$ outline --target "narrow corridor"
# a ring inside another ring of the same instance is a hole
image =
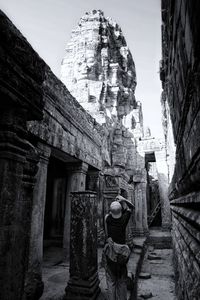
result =
[[[144,260],[142,265],[142,269],[138,281],[138,300],[146,299],[161,300],[176,300],[175,289],[175,279],[173,265],[173,250],[169,249],[169,245],[167,245],[165,236],[158,236],[157,240],[159,243],[159,248],[149,245],[145,254]],[[164,249],[165,244],[168,249]],[[158,235],[163,233],[162,232],[158,232]],[[155,240],[155,231],[154,233],[154,242]],[[151,239],[151,233],[150,236]]]

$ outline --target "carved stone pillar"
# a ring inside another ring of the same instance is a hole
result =
[[[87,191],[83,192],[76,192],[71,194],[71,223],[70,246],[70,278],[66,290],[66,295],[68,300],[95,300],[100,291],[99,286],[99,281],[97,272],[98,268],[97,257],[97,212],[96,193],[94,192]]]
[[[142,193],[143,206],[142,211],[143,213],[142,218],[143,230],[144,234],[148,233],[148,227],[147,212],[147,199],[146,194],[147,186],[147,182],[143,182],[141,183]]]
[[[88,190],[97,192],[97,228],[98,242],[98,246],[100,246],[104,245],[104,240],[103,215],[103,187],[102,182],[103,184],[103,180],[102,173],[100,176],[100,171],[98,170],[88,170],[86,181],[86,189]]]
[[[135,234],[140,236],[146,234],[148,231],[147,216],[147,212],[146,193],[146,182],[139,182],[141,183],[136,183],[135,188],[134,195],[135,193]]]
[[[32,198],[32,194],[35,181],[34,177],[37,171],[37,166],[38,158],[35,149],[26,139],[27,135],[26,128],[26,110],[18,108],[5,107],[1,107],[0,112],[0,172],[1,176],[0,185],[0,269],[0,299],[21,300],[22,298],[24,283],[24,275],[27,267],[28,257],[28,250],[31,219]]]
[[[86,183],[86,176],[88,168],[88,164],[81,162],[83,163],[76,163],[68,165],[67,169],[68,175],[67,191],[66,196],[65,218],[64,226],[63,241],[63,258],[65,262],[69,262],[70,250],[70,234],[71,214],[71,203],[70,194],[71,192],[80,191],[85,191]]]
[[[135,226],[136,224],[135,233],[137,235],[143,235],[143,220],[142,222],[143,204],[142,194],[141,184],[139,183],[138,182],[135,186]]]
[[[24,295],[23,300],[27,299],[31,300],[39,299],[43,292],[42,272],[43,250],[43,239],[44,217],[45,204],[46,196],[47,174],[47,170],[50,153],[51,152],[49,147],[39,143],[37,146],[40,157],[36,179],[36,183],[33,192],[33,202],[31,222],[31,231],[29,251],[29,260],[28,269],[25,282]]]
[[[128,199],[134,206],[130,220],[127,226],[127,242],[130,247],[132,247],[133,240],[135,231],[135,205],[134,194],[134,190],[133,186],[129,185],[128,192]]]

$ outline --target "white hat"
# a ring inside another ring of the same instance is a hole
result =
[[[113,218],[117,218],[116,219],[121,217],[122,213],[122,208],[121,204],[117,201],[113,201],[110,206],[110,211]]]

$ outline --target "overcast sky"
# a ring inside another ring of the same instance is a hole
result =
[[[153,135],[160,138],[162,135],[160,98],[161,90],[161,84],[159,78],[159,61],[161,58],[161,23],[160,0],[0,0],[0,7],[24,35],[33,47],[46,62],[57,76],[60,77],[60,71],[61,61],[64,55],[64,50],[66,45],[70,38],[71,31],[75,28],[81,16],[87,11],[94,9],[99,9],[103,10],[106,17],[112,17],[121,27],[127,43],[131,51],[136,67],[137,80],[136,95],[136,99],[142,102],[145,126],[149,126]]]

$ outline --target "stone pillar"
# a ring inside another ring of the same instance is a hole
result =
[[[137,184],[136,182],[134,194],[135,194],[135,226],[136,226],[135,230],[135,234],[138,235],[143,235],[147,233],[148,232],[147,215],[147,210],[146,191],[146,182],[138,182]]]
[[[36,175],[38,158],[35,148],[27,141],[26,122],[27,111],[19,108],[9,107],[0,107],[0,172],[1,176],[0,185],[0,299],[21,300],[24,286],[24,276],[28,262],[28,250],[31,218],[31,214],[33,191],[35,180],[34,176]]]
[[[68,300],[95,300],[100,291],[99,287],[97,254],[97,213],[96,192],[86,191],[84,192],[75,192],[71,194],[71,222],[70,245],[70,278],[66,290],[66,296]]]
[[[143,211],[142,219],[143,227],[144,234],[148,233],[148,222],[147,215],[148,217],[147,210],[147,199],[146,195],[147,187],[147,182],[143,182],[141,183],[142,191],[143,207],[142,211]]]
[[[137,235],[143,235],[143,228],[142,215],[142,211],[143,207],[142,206],[143,202],[142,197],[142,192],[141,185],[140,183],[136,183],[135,188],[135,226],[136,224],[135,233]]]
[[[80,191],[85,191],[86,181],[86,176],[88,168],[88,166],[86,163],[82,162],[83,163],[76,163],[68,165],[67,169],[68,175],[67,191],[66,196],[65,218],[64,226],[63,241],[63,259],[65,262],[69,262],[70,252],[70,228],[71,220],[70,222],[71,216],[71,203],[70,194],[71,192]]]
[[[47,170],[50,153],[51,152],[49,147],[42,144],[38,143],[37,147],[40,155],[40,158],[38,166],[39,167],[36,178],[36,183],[33,192],[33,204],[31,222],[31,233],[29,251],[29,260],[28,269],[25,282],[24,295],[23,300],[27,299],[31,300],[39,299],[43,292],[42,272],[43,250],[43,236],[44,220],[44,216],[46,196],[47,174]]]
[[[170,204],[168,196],[168,190],[169,186],[168,179],[168,166],[167,166],[165,150],[161,150],[163,151],[156,151],[155,153],[158,176],[159,190],[161,205],[162,226],[163,230],[167,230],[171,228],[171,217]]]
[[[102,175],[100,175],[100,171],[98,170],[89,170],[87,174],[86,185],[86,189],[90,191],[94,191],[97,192],[97,232],[98,246],[103,246],[104,244],[104,239],[103,216],[103,194]]]

